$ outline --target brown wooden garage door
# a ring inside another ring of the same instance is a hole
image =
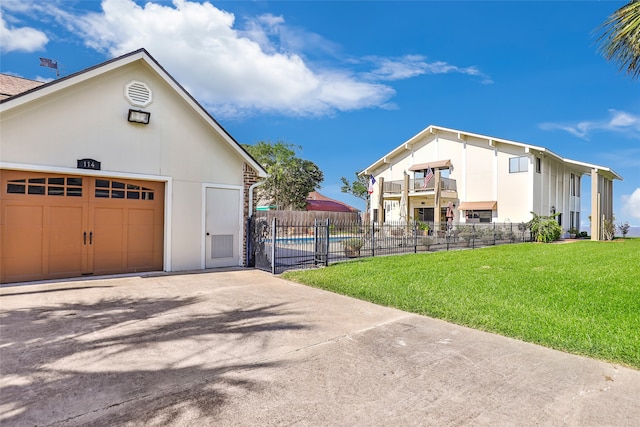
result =
[[[0,283],[34,280],[52,279],[94,274],[98,275],[144,271],[163,270],[164,183],[118,179],[1,170],[0,175],[2,201],[0,206]]]

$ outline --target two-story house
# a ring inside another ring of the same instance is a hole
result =
[[[539,215],[557,214],[557,220],[564,229],[579,228],[582,219],[581,206],[581,181],[584,176],[591,177],[591,219],[590,235],[596,240],[602,239],[602,222],[606,219],[611,220],[613,215],[613,180],[623,178],[610,168],[565,158],[543,147],[431,125],[385,155],[362,171],[362,175],[373,177],[370,219],[377,221],[417,220],[432,223],[437,229],[445,225],[448,207],[454,223],[510,222],[515,223],[530,221],[533,212]]]

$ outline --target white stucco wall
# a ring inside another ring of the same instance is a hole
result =
[[[529,166],[527,172],[509,173],[509,163],[511,158],[525,156],[524,150],[518,147],[508,146],[504,144],[499,144],[498,165],[498,213],[499,221],[504,222],[507,218],[512,222],[525,222],[531,220],[530,208],[532,196],[532,189],[530,183],[530,176],[535,165],[531,161],[529,157]]]
[[[484,201],[495,200],[494,187],[495,180],[494,163],[495,152],[493,147],[488,146],[487,142],[472,138],[468,138],[466,142],[466,178],[462,184],[462,192],[459,194],[465,194],[466,198],[461,198],[461,202],[468,201]],[[456,161],[452,178],[455,179],[457,166],[460,162]]]
[[[394,150],[393,154],[386,158],[387,163],[379,166],[373,171],[376,179],[383,177],[385,182],[402,180],[406,170],[413,179],[413,172],[408,171],[411,165],[450,159],[453,167],[449,177],[456,180],[459,202],[488,201],[497,201],[498,207],[493,220],[499,222],[526,222],[532,218],[531,211],[547,216],[554,205],[557,212],[563,212],[563,226],[568,225],[570,211],[575,209],[577,203],[571,203],[569,183],[571,173],[580,174],[579,170],[571,167],[555,157],[529,148],[524,144],[514,144],[451,132],[424,133],[421,137]],[[524,172],[510,173],[509,168],[510,159],[516,157],[527,157],[528,170]],[[379,186],[375,186],[371,205],[376,208],[379,197]],[[541,171],[536,173],[536,157],[541,158]],[[388,219],[398,218],[398,213],[387,214]],[[411,203],[411,210],[422,205]]]

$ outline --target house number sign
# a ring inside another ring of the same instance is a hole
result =
[[[100,170],[101,168],[101,162],[98,161],[93,159],[85,158],[86,159],[81,159],[77,160],[77,168],[81,169],[85,169]]]

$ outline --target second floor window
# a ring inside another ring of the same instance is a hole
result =
[[[570,176],[570,186],[571,196],[580,196],[580,176],[572,173]]]
[[[509,173],[528,172],[528,157],[524,156],[522,157],[515,157],[509,159]]]

